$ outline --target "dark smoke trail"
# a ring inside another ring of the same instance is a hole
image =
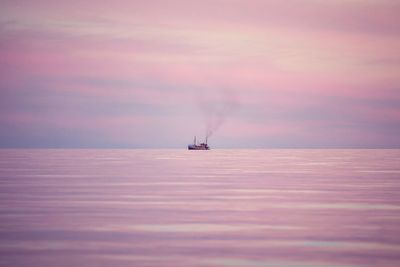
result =
[[[199,106],[203,113],[205,121],[206,131],[206,138],[211,137],[223,124],[227,118],[233,111],[238,105],[238,101],[234,92],[226,90],[222,90],[224,91],[217,92],[217,96],[215,92],[211,95],[202,95],[199,99]]]

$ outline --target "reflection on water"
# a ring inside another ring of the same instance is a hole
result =
[[[133,266],[215,267],[245,266],[321,267],[400,266],[400,150],[222,150],[200,151],[172,150],[0,150],[0,266]]]

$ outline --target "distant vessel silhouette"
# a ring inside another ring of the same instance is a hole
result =
[[[197,144],[196,140],[196,136],[195,135],[193,144],[189,144],[188,146],[188,150],[210,150],[210,148],[207,143],[207,136],[206,139],[205,143],[203,143]]]

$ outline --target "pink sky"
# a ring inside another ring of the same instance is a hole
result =
[[[0,102],[0,147],[185,147],[192,139],[193,135],[204,136],[207,121],[223,111],[224,123],[209,140],[212,147],[400,147],[400,15],[400,1],[385,0],[324,0],[264,1],[215,0],[195,1],[188,0],[150,1],[4,1],[0,4]]]

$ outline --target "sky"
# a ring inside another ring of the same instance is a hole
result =
[[[400,1],[394,0],[212,0],[71,1],[2,1],[0,6],[0,148],[185,148],[197,134],[198,140],[203,140],[207,132],[212,133],[208,140],[211,148],[400,148],[400,15]]]

